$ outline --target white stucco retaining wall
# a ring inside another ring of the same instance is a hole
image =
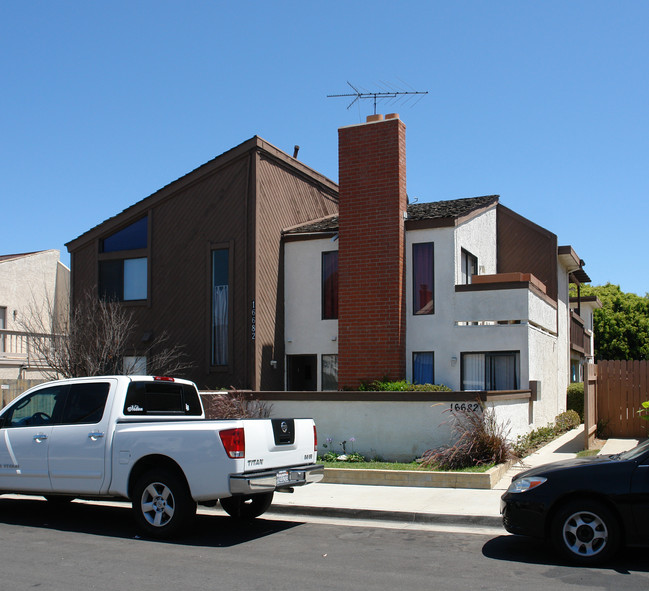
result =
[[[450,407],[463,402],[427,402],[341,401],[303,400],[297,401],[273,400],[271,417],[309,417],[315,419],[318,435],[318,454],[329,452],[332,447],[324,448],[328,438],[332,439],[333,451],[342,453],[340,442],[347,441],[347,452],[356,451],[371,459],[377,457],[390,461],[411,461],[427,450],[448,444],[452,441]],[[509,439],[513,441],[520,434],[526,433],[531,429],[528,422],[529,404],[527,398],[486,403],[488,408],[494,408],[499,421],[509,429]],[[353,436],[355,443],[349,442]]]

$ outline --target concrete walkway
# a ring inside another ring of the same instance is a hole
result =
[[[501,526],[500,497],[508,487],[514,474],[523,470],[547,463],[575,457],[583,448],[583,426],[561,436],[510,469],[493,490],[355,485],[319,483],[295,489],[293,494],[276,494],[269,513],[364,519],[373,519],[414,523],[463,525],[468,526]],[[637,446],[638,440],[608,440],[600,454],[616,453]]]

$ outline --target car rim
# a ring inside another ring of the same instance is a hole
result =
[[[567,548],[576,555],[581,556],[593,556],[601,552],[606,546],[608,539],[608,531],[605,522],[597,515],[593,513],[585,511],[581,511],[573,514],[564,522],[563,533],[563,538]]]
[[[143,491],[141,501],[141,507],[142,513],[148,523],[156,527],[162,527],[168,524],[173,517],[175,506],[174,497],[171,490],[165,484],[156,482],[148,485]]]

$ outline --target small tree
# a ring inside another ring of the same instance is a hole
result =
[[[124,363],[124,356],[144,356],[147,361],[147,373],[155,375],[176,375],[190,367],[180,345],[169,345],[168,335],[163,333],[148,340],[142,348],[135,346],[134,333],[137,327],[132,312],[115,301],[101,299],[88,291],[71,310],[55,313],[52,303],[48,302],[45,309],[39,310],[34,304],[21,324],[24,330],[31,335],[30,343],[35,353],[42,358],[48,368],[43,372],[49,379],[104,375],[128,374],[134,372],[135,366]]]

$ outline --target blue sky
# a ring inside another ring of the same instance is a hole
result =
[[[559,244],[571,244],[583,259],[594,284],[615,283],[642,296],[649,291],[646,230],[649,217],[649,40],[649,1],[504,1],[338,2],[113,0],[109,2],[27,1],[0,3],[0,216],[0,254],[57,248],[69,264],[65,243],[217,155],[257,134],[290,154],[299,143],[301,161],[337,181],[337,128],[362,121],[373,111],[369,100],[347,109],[347,100],[327,98],[328,94],[348,92],[347,81],[367,91],[381,90],[385,85],[430,92],[423,100],[379,105],[378,112],[398,112],[407,126],[408,193],[412,202],[499,194],[503,204],[558,235]]]

